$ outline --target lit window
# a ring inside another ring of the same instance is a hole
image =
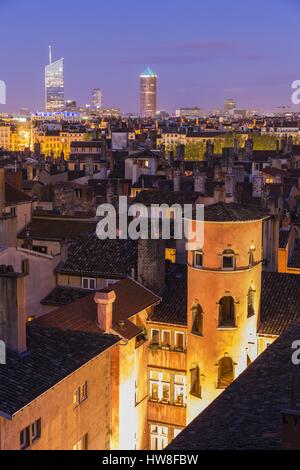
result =
[[[254,254],[255,250],[255,248],[253,244],[250,248],[249,255],[249,266],[253,266],[255,262]]]
[[[168,444],[168,427],[162,426],[151,425],[150,428],[151,446],[151,450],[163,450]]]
[[[186,405],[186,376],[182,375],[175,375],[174,388],[174,403],[177,405],[182,406]]]
[[[184,351],[185,347],[185,334],[180,332],[175,332],[175,349],[179,351]]]
[[[155,371],[150,371],[150,401],[159,401],[167,403],[171,402],[170,401],[170,374],[168,373],[159,372]]]
[[[95,290],[96,288],[96,279],[92,278],[82,278],[82,288],[84,289],[91,290]]]
[[[233,382],[234,378],[234,365],[232,359],[229,357],[224,357],[219,361],[218,374],[218,387],[216,387],[220,389],[224,389],[226,388]]]
[[[151,332],[151,344],[159,345],[160,334],[159,330],[152,329]]]
[[[226,250],[223,252],[222,259],[222,269],[225,270],[234,270],[235,268],[235,254],[233,250]]]
[[[162,348],[166,349],[170,349],[171,345],[171,332],[166,330],[163,330],[162,333]]]
[[[194,254],[194,267],[198,268],[202,268],[203,266],[203,252],[201,251],[196,251]]]

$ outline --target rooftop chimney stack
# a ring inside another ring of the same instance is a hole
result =
[[[97,292],[94,297],[94,300],[97,305],[97,322],[99,326],[106,334],[110,333],[112,329],[113,317],[113,303],[115,302],[116,296],[115,292],[113,290],[108,292]]]

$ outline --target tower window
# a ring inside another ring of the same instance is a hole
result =
[[[229,296],[225,296],[220,300],[219,305],[219,327],[235,327],[235,312],[234,301],[233,297]]]
[[[235,254],[233,250],[225,250],[222,255],[222,269],[225,270],[234,270],[235,268]]]
[[[249,266],[253,266],[255,262],[254,251],[255,253],[255,248],[253,244],[252,244],[249,251]]]
[[[254,314],[255,316],[254,303],[254,292],[255,292],[251,286],[248,291],[247,300],[247,314],[248,318],[253,316]]]
[[[201,307],[198,303],[195,303],[192,308],[192,333],[202,336],[203,334],[203,311]]]
[[[194,267],[198,268],[202,268],[203,266],[203,252],[201,251],[198,251],[194,252]]]
[[[200,374],[200,370],[198,366],[197,366],[190,370],[190,377],[191,383],[190,394],[195,397],[200,398],[201,398],[201,394],[202,390],[201,391]]]
[[[219,361],[218,368],[218,384],[217,388],[221,389],[225,389],[226,388],[233,382],[234,378],[234,364],[231,358],[229,357],[224,357]]]

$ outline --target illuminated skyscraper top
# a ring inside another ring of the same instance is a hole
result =
[[[52,60],[51,47],[49,47],[49,64],[45,68],[45,105],[46,111],[51,112],[59,111],[63,110],[65,105],[64,100],[64,59],[62,58],[54,62]]]
[[[152,71],[150,67],[147,67],[145,71],[140,76],[140,111],[142,116],[147,117],[151,117],[156,115],[157,109],[157,75]]]

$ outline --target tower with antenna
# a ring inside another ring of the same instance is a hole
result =
[[[64,59],[62,58],[56,61],[52,62],[52,47],[53,46],[49,45],[49,64],[45,68],[45,108],[47,112],[52,112],[63,111],[65,107],[64,90]]]

